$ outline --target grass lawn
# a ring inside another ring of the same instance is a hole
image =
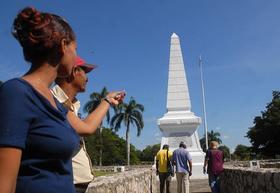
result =
[[[102,176],[111,175],[115,173],[111,171],[94,171],[94,175],[95,177]]]

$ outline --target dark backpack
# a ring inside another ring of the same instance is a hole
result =
[[[219,175],[223,170],[223,152],[219,150],[209,150],[209,160],[208,165],[209,163],[208,169],[209,167],[208,172],[213,174],[215,175]]]

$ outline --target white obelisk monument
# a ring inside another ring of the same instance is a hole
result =
[[[161,147],[165,144],[168,144],[171,152],[178,148],[181,141],[185,142],[192,158],[193,166],[193,172],[192,179],[206,178],[207,176],[202,173],[203,169],[204,155],[205,155],[201,148],[197,131],[198,126],[201,124],[201,118],[196,116],[191,111],[191,104],[186,76],[182,54],[181,49],[179,38],[174,32],[171,37],[170,53],[169,68],[168,83],[167,104],[167,112],[162,118],[158,119],[158,126],[162,132]]]

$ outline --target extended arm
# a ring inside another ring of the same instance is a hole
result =
[[[206,174],[206,168],[208,164],[208,159],[209,161],[208,157],[205,157],[203,169],[203,173]]]
[[[16,181],[19,169],[22,152],[20,149],[12,148],[7,148],[1,147],[0,150],[0,193],[14,193],[16,188]]]
[[[158,171],[159,167],[159,160],[156,160],[156,171]]]
[[[98,107],[83,120],[76,116],[74,112],[70,111],[68,112],[67,117],[70,123],[77,133],[81,135],[89,135],[95,132],[100,125],[110,106],[106,101],[102,101]]]
[[[107,100],[102,100],[102,101],[98,107],[83,120],[82,120],[76,116],[74,112],[70,111],[68,112],[67,117],[70,123],[77,133],[81,135],[89,135],[95,132],[100,125],[102,121],[110,107],[110,103],[112,105],[118,105],[123,100],[124,96],[124,94],[120,96],[120,92],[112,92],[107,95]]]
[[[192,160],[188,160],[189,168],[189,176],[193,175],[192,174]]]

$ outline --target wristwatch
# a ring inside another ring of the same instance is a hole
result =
[[[109,97],[106,97],[102,99],[107,102],[110,106],[112,105],[108,98]]]

